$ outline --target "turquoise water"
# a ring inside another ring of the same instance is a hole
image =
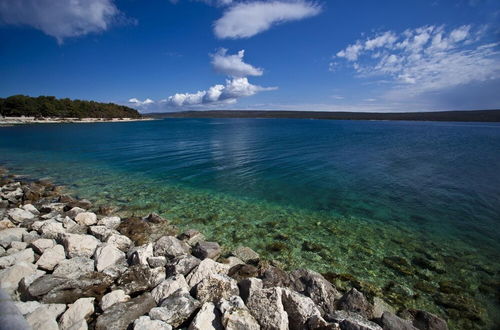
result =
[[[17,126],[0,128],[0,163],[19,173],[35,177],[50,177],[79,196],[89,198],[97,204],[111,203],[122,207],[123,214],[158,211],[183,228],[194,227],[220,242],[228,249],[242,244],[250,246],[269,259],[276,259],[289,268],[310,267],[325,274],[340,287],[355,285],[382,296],[398,307],[426,308],[450,319],[451,328],[492,328],[498,320],[500,253],[500,124],[411,122],[227,119],[168,119],[148,122]]]

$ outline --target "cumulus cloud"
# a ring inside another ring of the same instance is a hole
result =
[[[386,94],[386,98],[399,99],[447,90],[458,86],[487,81],[493,81],[500,78],[500,61],[499,42],[482,42],[485,29],[479,28],[475,30],[469,25],[464,25],[453,29],[447,29],[443,26],[425,26],[414,29],[409,29],[399,34],[390,31],[362,40],[358,40],[337,53],[334,57],[335,61],[330,66],[339,67],[339,60],[344,59],[357,73],[358,77],[366,78],[377,76],[381,76],[393,83],[390,90]]]
[[[212,55],[212,64],[215,70],[219,73],[234,77],[259,76],[263,75],[263,70],[255,67],[243,61],[245,51],[241,50],[236,54],[233,55],[227,54],[227,49],[221,48],[219,51]]]
[[[128,100],[129,103],[134,105],[137,106],[141,107],[143,106],[147,106],[154,103],[154,101],[148,98],[143,101],[138,100],[140,99],[134,98],[132,98]]]
[[[0,0],[0,21],[6,24],[23,25],[31,26],[42,31],[46,34],[55,38],[60,44],[66,38],[101,32],[107,30],[115,18],[120,15],[120,12],[114,4],[112,0],[38,0]]]
[[[288,1],[282,1],[274,0],[272,1],[263,1],[241,2],[231,6],[224,13],[222,17],[215,22],[214,28],[214,32],[217,37],[222,39],[227,38],[233,39],[250,37],[267,30],[273,26],[282,23],[290,21],[295,21],[310,17],[317,15],[321,12],[321,7],[315,3],[304,0]]]

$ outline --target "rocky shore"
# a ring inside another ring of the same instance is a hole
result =
[[[155,120],[152,118],[89,118],[46,118],[24,117],[0,117],[0,126],[7,126],[23,124],[41,124],[64,123],[88,123],[111,122],[129,122],[136,121]]]
[[[395,310],[380,298],[365,294],[354,288],[337,288],[320,274],[304,268],[286,272],[273,262],[261,259],[257,253],[246,246],[228,252],[216,242],[206,241],[202,233],[195,230],[187,230],[181,233],[165,219],[156,214],[124,219],[113,215],[113,207],[94,208],[89,200],[79,200],[65,194],[63,189],[46,180],[32,181],[20,179],[0,168],[0,286],[11,298],[16,308],[0,309],[0,320],[17,318],[33,329],[204,329],[304,329],[387,330],[404,329],[437,330],[448,329],[446,321],[430,313],[420,310]]]

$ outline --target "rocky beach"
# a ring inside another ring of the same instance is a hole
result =
[[[35,329],[277,329],[412,329],[429,330],[448,329],[446,321],[433,314],[421,310],[394,308],[371,292],[358,291],[356,287],[337,287],[320,274],[307,269],[285,271],[273,260],[265,260],[250,248],[242,246],[230,252],[216,242],[206,241],[203,234],[195,230],[180,231],[167,220],[154,213],[140,217],[121,218],[114,215],[114,207],[94,207],[90,201],[76,199],[66,194],[63,188],[45,180],[34,181],[16,177],[1,169],[0,178],[0,286],[12,300],[2,299],[2,305],[14,304],[16,308],[3,308],[0,317],[3,323]]]

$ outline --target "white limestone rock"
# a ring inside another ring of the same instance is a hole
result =
[[[220,330],[224,329],[221,323],[221,317],[220,313],[212,302],[207,302],[202,305],[200,310],[196,315],[196,316],[189,326],[188,330]]]
[[[34,214],[30,212],[20,208],[15,208],[8,210],[7,213],[13,223],[18,224],[24,222],[25,220],[29,220],[35,218]]]
[[[43,304],[38,308],[34,311],[30,313],[25,317],[27,321],[34,330],[40,329],[41,330],[59,330],[58,324],[56,320],[66,309],[66,305],[62,304]]]
[[[44,238],[53,239],[57,238],[60,234],[66,233],[66,229],[64,228],[62,223],[56,222],[47,222],[40,228],[41,236]]]
[[[214,261],[214,260],[208,258],[201,261],[198,267],[193,270],[189,274],[186,279],[190,287],[191,288],[195,286],[203,280],[203,279],[215,274],[222,274],[227,275],[229,270],[229,266]]]
[[[31,242],[30,246],[36,253],[41,254],[43,254],[45,250],[53,247],[56,245],[55,241],[53,239],[49,239],[41,238]]]
[[[95,213],[89,212],[84,212],[80,213],[75,216],[75,220],[78,224],[82,225],[89,226],[93,225],[97,223],[97,217]]]
[[[93,256],[97,248],[101,241],[90,235],[68,234],[64,234],[62,241],[66,251],[67,257],[71,258],[79,256],[91,258]]]
[[[100,303],[100,306],[103,311],[107,309],[113,305],[117,303],[129,301],[131,297],[124,292],[123,290],[119,289],[120,290],[115,290],[103,296]]]
[[[112,217],[105,217],[99,220],[97,224],[105,226],[110,229],[117,229],[121,222],[121,221],[120,217],[114,216],[110,216]]]
[[[27,263],[33,263],[34,261],[34,253],[32,249],[30,248],[31,249],[26,249],[21,251],[13,250],[14,251],[10,254],[6,256],[2,257],[0,257],[0,269],[4,269],[18,263],[24,262]]]
[[[81,321],[83,320],[85,321],[94,311],[94,302],[95,298],[81,298],[72,303],[66,311],[62,316],[59,323],[61,330],[65,330],[74,329],[75,326],[81,327]]]
[[[157,304],[158,304],[166,298],[178,290],[181,289],[189,290],[189,287],[183,275],[177,275],[168,278],[161,283],[153,289],[151,293]]]
[[[172,330],[172,328],[169,324],[159,320],[153,320],[148,316],[142,316],[135,320],[134,323],[134,330]]]
[[[142,265],[149,265],[147,259],[148,258],[153,256],[153,245],[154,244],[151,243],[143,245],[134,248],[133,249],[129,254],[128,259],[130,264],[133,265],[139,264]]]
[[[94,257],[97,271],[101,272],[107,268],[115,265],[121,260],[125,260],[126,256],[124,252],[121,251],[112,245],[104,244],[97,248]]]
[[[124,235],[111,233],[113,234],[109,235],[106,241],[107,244],[110,244],[114,246],[120,250],[125,252],[128,251],[133,244],[132,240],[126,236]]]
[[[39,268],[44,270],[51,271],[62,261],[66,259],[65,251],[63,246],[58,244],[51,248],[46,249],[38,260],[36,264]]]

